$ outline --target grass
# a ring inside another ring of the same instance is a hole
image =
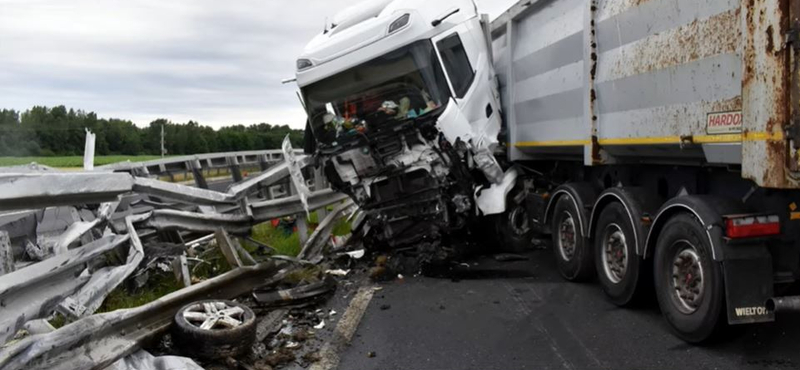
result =
[[[42,165],[59,168],[68,168],[83,167],[83,156],[61,156],[59,157],[0,157],[0,167],[21,165],[25,165],[34,162]],[[135,162],[140,162],[153,160],[162,158],[159,156],[97,156],[95,159],[95,166],[100,166],[128,161]]]
[[[273,227],[271,223],[264,223],[254,227],[251,236],[255,240],[265,244],[275,249],[277,254],[296,257],[302,249],[300,243],[299,234],[295,233],[288,234],[282,229]],[[333,236],[344,236],[351,233],[351,224],[345,219],[340,219],[331,232]],[[312,212],[309,218],[309,233],[310,235],[319,223],[319,217],[317,212]]]

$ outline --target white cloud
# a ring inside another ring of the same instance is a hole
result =
[[[27,109],[35,105],[63,105],[97,112],[100,116],[130,119],[142,126],[157,118],[167,118],[177,122],[192,120],[217,127],[224,125],[264,122],[302,127],[305,119],[293,85],[282,85],[279,80],[293,76],[296,57],[311,38],[323,29],[325,19],[353,2],[342,0],[235,0],[222,2],[217,0],[132,0],[122,1],[100,0],[0,0],[0,108]],[[514,1],[479,0],[479,4],[495,16]]]

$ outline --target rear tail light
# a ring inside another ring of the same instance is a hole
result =
[[[726,219],[726,233],[727,237],[734,239],[762,237],[780,235],[780,221],[779,217],[775,215],[769,216],[754,216],[734,217]]]

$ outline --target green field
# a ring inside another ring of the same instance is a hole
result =
[[[59,168],[68,168],[83,167],[83,156],[63,156],[61,157],[0,157],[0,167],[22,165],[29,164],[33,162],[42,165]],[[95,159],[95,166],[100,166],[127,161],[136,162],[141,162],[153,160],[162,158],[159,156],[97,156]]]

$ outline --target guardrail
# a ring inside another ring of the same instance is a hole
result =
[[[284,160],[282,150],[264,150],[262,151],[253,151],[210,153],[166,158],[143,162],[124,162],[96,167],[94,171],[109,172],[127,172],[142,176],[168,177],[172,182],[176,182],[176,175],[182,175],[185,180],[190,173],[199,187],[207,188],[206,177],[220,175],[222,171],[228,171],[236,183],[244,179],[243,169],[254,169],[258,171],[264,171],[273,165]],[[302,151],[295,151],[296,155],[303,155]]]
[[[353,206],[346,196],[329,189],[320,172],[309,166],[310,158],[299,155],[293,160],[285,160],[283,153],[275,151],[256,152],[220,153],[166,159],[140,163],[127,163],[98,167],[94,171],[73,173],[52,171],[0,172],[0,254],[14,255],[10,240],[26,240],[30,247],[39,248],[39,222],[46,209],[61,206],[84,205],[67,228],[51,238],[55,242],[42,263],[28,263],[15,271],[0,271],[0,301],[14,303],[0,306],[0,346],[29,321],[44,318],[56,309],[83,318],[67,329],[67,337],[56,333],[30,338],[0,349],[0,368],[49,368],[60,363],[73,365],[85,358],[78,356],[66,361],[51,361],[77,348],[88,351],[89,347],[65,343],[66,337],[85,343],[111,345],[124,338],[125,346],[106,352],[103,363],[107,364],[125,355],[138,346],[140,337],[124,336],[140,317],[168,317],[171,310],[201,294],[228,290],[222,296],[234,296],[246,290],[230,288],[240,278],[261,279],[275,269],[275,264],[243,267],[206,283],[191,287],[140,309],[92,316],[99,303],[137,268],[146,256],[142,246],[150,241],[186,244],[180,234],[203,235],[222,231],[241,236],[247,236],[254,225],[285,216],[299,215],[297,224],[304,256],[319,254],[336,219],[342,217]],[[261,172],[245,176],[231,169],[231,182],[225,191],[209,190],[201,169],[237,166],[259,164]],[[90,259],[105,253],[127,248],[128,260],[121,265],[81,274],[80,279],[63,278],[80,272]],[[192,171],[198,186],[166,182],[158,179],[171,171]],[[305,171],[310,193],[302,197],[289,174],[298,170]],[[308,210],[319,212],[320,228],[309,239],[305,215]],[[31,346],[42,339],[57,343],[47,349],[30,350]],[[156,329],[139,327],[143,337],[154,333]],[[336,205],[334,211],[327,215],[327,206]],[[169,302],[169,310],[165,310],[164,302]]]

